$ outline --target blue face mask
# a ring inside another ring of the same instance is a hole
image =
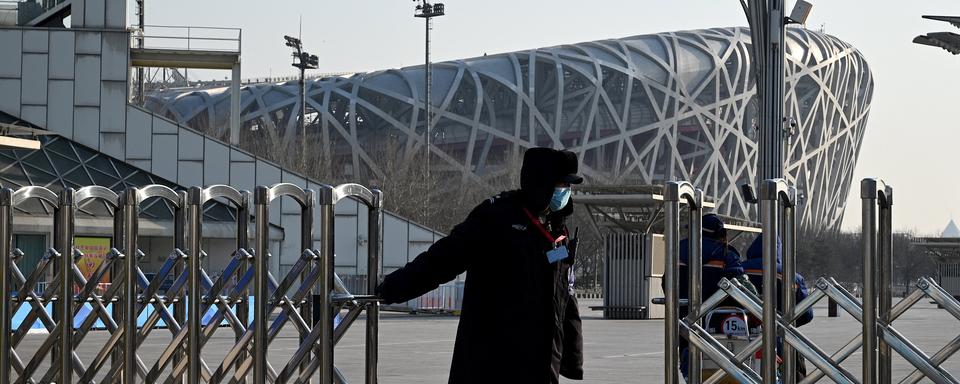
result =
[[[549,209],[555,212],[560,210],[564,208],[567,204],[570,198],[571,194],[571,189],[568,187],[561,188],[556,188],[549,204]]]

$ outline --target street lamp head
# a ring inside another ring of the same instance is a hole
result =
[[[285,34],[284,38],[286,42],[286,46],[296,49],[298,49],[301,47],[301,43],[300,39],[286,35]]]

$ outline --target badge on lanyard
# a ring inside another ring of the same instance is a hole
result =
[[[566,235],[562,235],[558,237],[554,238],[532,214],[524,207],[524,211],[535,227],[545,236],[548,241],[550,241],[554,248],[546,253],[547,259],[551,264],[569,257],[567,246],[561,243],[566,239]]]
[[[546,253],[549,262],[552,263],[565,259],[569,256],[567,248],[565,245],[561,245]]]

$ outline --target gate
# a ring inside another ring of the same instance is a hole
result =
[[[690,255],[699,254],[692,244],[699,244],[699,192],[686,182],[670,182],[665,185],[665,199],[667,251],[666,270],[667,287],[665,331],[666,383],[679,383],[676,333],[685,335],[690,344],[689,383],[716,383],[728,375],[742,383],[797,383],[794,351],[810,361],[814,369],[798,382],[803,384],[816,382],[825,376],[837,383],[892,383],[891,359],[894,352],[900,355],[916,369],[899,383],[916,383],[925,378],[939,384],[960,382],[939,365],[960,350],[960,335],[953,339],[933,355],[928,355],[896,329],[892,323],[901,315],[924,298],[932,299],[960,321],[960,302],[929,278],[922,278],[916,283],[917,289],[894,305],[892,301],[892,217],[893,189],[879,179],[865,179],[861,182],[863,262],[863,300],[858,299],[832,278],[821,278],[816,281],[817,289],[800,303],[795,303],[792,289],[783,289],[782,310],[778,310],[776,304],[776,238],[782,239],[783,248],[783,277],[791,279],[796,269],[796,191],[782,179],[770,179],[761,184],[760,209],[764,235],[763,244],[764,285],[761,298],[747,290],[739,281],[722,279],[716,293],[702,302],[698,296],[701,282],[695,256],[690,258],[690,283],[689,314],[683,318],[677,318],[677,307],[682,303],[675,297],[678,259],[679,208],[684,201],[690,212]],[[832,355],[823,351],[794,326],[794,321],[824,297],[832,300],[862,324],[862,331]],[[754,316],[762,319],[762,336],[734,355],[700,325],[701,317],[728,299],[732,299]],[[858,350],[862,351],[863,369],[859,378],[840,365]],[[700,376],[701,353],[715,362],[721,369],[704,381]],[[743,363],[762,348],[762,369],[758,373]],[[783,377],[777,377],[776,338],[783,340]]]
[[[334,205],[342,199],[355,198],[369,207],[368,294],[373,292],[379,280],[381,249],[382,192],[355,184],[324,186],[317,192],[287,183],[257,187],[252,195],[221,184],[178,192],[160,184],[129,188],[118,194],[104,187],[66,188],[59,195],[43,187],[0,188],[0,293],[7,300],[0,300],[0,379],[16,383],[135,383],[139,382],[190,383],[305,383],[318,374],[321,384],[348,381],[333,365],[334,346],[362,313],[366,311],[366,384],[377,383],[378,300],[372,295],[352,295],[334,273]],[[13,246],[13,212],[32,204],[53,207],[54,242],[28,277],[23,275],[18,264],[25,254]],[[76,263],[86,257],[74,245],[76,211],[91,204],[103,204],[113,218],[113,249],[87,280]],[[285,195],[300,206],[300,257],[288,273],[278,279],[270,272],[270,204]],[[203,207],[214,202],[231,206],[236,211],[236,240],[232,256],[220,275],[212,279],[203,266]],[[165,260],[151,280],[147,278],[140,266],[139,225],[144,208],[159,201],[173,210],[173,242]],[[284,326],[294,326],[300,340],[292,357],[281,366],[273,366],[268,359],[270,345]],[[204,346],[218,332],[231,332],[234,342],[221,361],[208,361],[203,354]],[[76,346],[96,328],[103,328],[108,337],[95,356],[78,356]],[[22,355],[16,351],[36,320],[49,332],[32,354]],[[169,341],[158,356],[137,354],[146,339],[154,332],[170,332]],[[10,316],[22,306],[30,309],[25,318],[15,329]],[[314,249],[314,210],[319,209],[319,249]],[[254,246],[250,248],[248,226],[251,213],[255,214]],[[54,277],[41,292],[37,282],[48,272]],[[316,312],[312,307],[314,295],[318,296]],[[173,281],[168,287],[161,288],[165,280]],[[49,366],[44,373],[41,368],[48,360]],[[109,275],[109,284],[100,284]],[[52,305],[52,317],[46,310]]]

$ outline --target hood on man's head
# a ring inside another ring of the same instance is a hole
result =
[[[563,182],[571,184],[579,184],[583,182],[583,178],[577,174],[578,168],[577,154],[569,151],[538,147],[529,149],[525,152],[520,177],[521,190],[525,198],[527,207],[537,212],[546,209],[552,196],[556,184]]]

